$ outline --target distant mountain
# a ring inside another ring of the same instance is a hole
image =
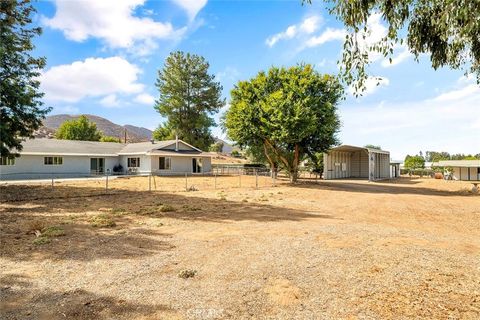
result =
[[[151,140],[152,135],[152,131],[148,129],[131,125],[126,125],[124,126],[116,124],[102,117],[86,114],[85,116],[92,122],[96,123],[97,129],[107,136],[111,136],[120,138],[123,141],[126,129],[127,137],[127,142],[138,142]],[[53,133],[64,121],[77,119],[80,115],[59,114],[57,115],[47,116],[43,123],[44,126],[39,129],[35,134],[36,137],[42,137],[53,138]]]
[[[215,143],[223,143],[223,148],[221,153],[226,154],[231,154],[233,150],[241,151],[240,150],[240,148],[233,146],[225,141],[217,137],[213,139],[215,139]]]

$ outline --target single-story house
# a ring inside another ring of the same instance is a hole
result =
[[[475,181],[480,181],[480,160],[442,160],[432,164],[433,167],[438,167],[451,168],[451,175],[454,180]]]
[[[371,181],[390,178],[390,152],[378,149],[346,145],[342,145],[333,148],[323,155],[324,169],[323,177],[327,180],[331,179],[352,178],[360,178],[367,179]]]
[[[83,141],[48,139],[29,139],[22,143],[23,148],[18,157],[7,158],[3,156],[0,160],[0,179],[4,180],[21,179],[76,177],[110,174],[141,174],[170,175],[206,173],[211,173],[211,156],[197,148],[181,140],[155,141],[123,144],[123,143]]]

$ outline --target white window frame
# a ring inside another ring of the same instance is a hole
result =
[[[127,160],[127,168],[140,168],[140,157],[128,157]],[[135,159],[135,166],[131,166],[132,159]]]
[[[44,159],[44,165],[49,166],[62,166],[63,164],[63,157],[59,156],[45,156]],[[50,158],[52,159],[52,163],[46,163],[48,158]]]
[[[163,156],[159,157],[159,170],[166,171],[172,170],[171,169],[171,157],[166,157]],[[161,164],[160,159],[163,158],[165,159],[165,168],[160,168],[160,162]]]
[[[0,166],[15,166],[15,157],[5,156],[0,158]]]

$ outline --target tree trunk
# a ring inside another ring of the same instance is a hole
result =
[[[298,173],[299,155],[299,148],[298,144],[295,144],[294,157],[292,165],[290,169],[290,182],[292,183],[296,183],[298,178]]]

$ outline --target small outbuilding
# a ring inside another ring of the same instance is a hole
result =
[[[348,178],[357,178],[366,179],[372,181],[390,178],[390,152],[378,149],[346,145],[342,145],[337,147],[332,148],[328,153],[324,153],[323,162],[324,160],[324,172],[323,176],[325,180]]]
[[[442,161],[434,162],[431,167],[442,167],[446,169],[446,171],[450,172],[451,176],[454,180],[471,181],[480,181],[480,160],[444,160]]]

